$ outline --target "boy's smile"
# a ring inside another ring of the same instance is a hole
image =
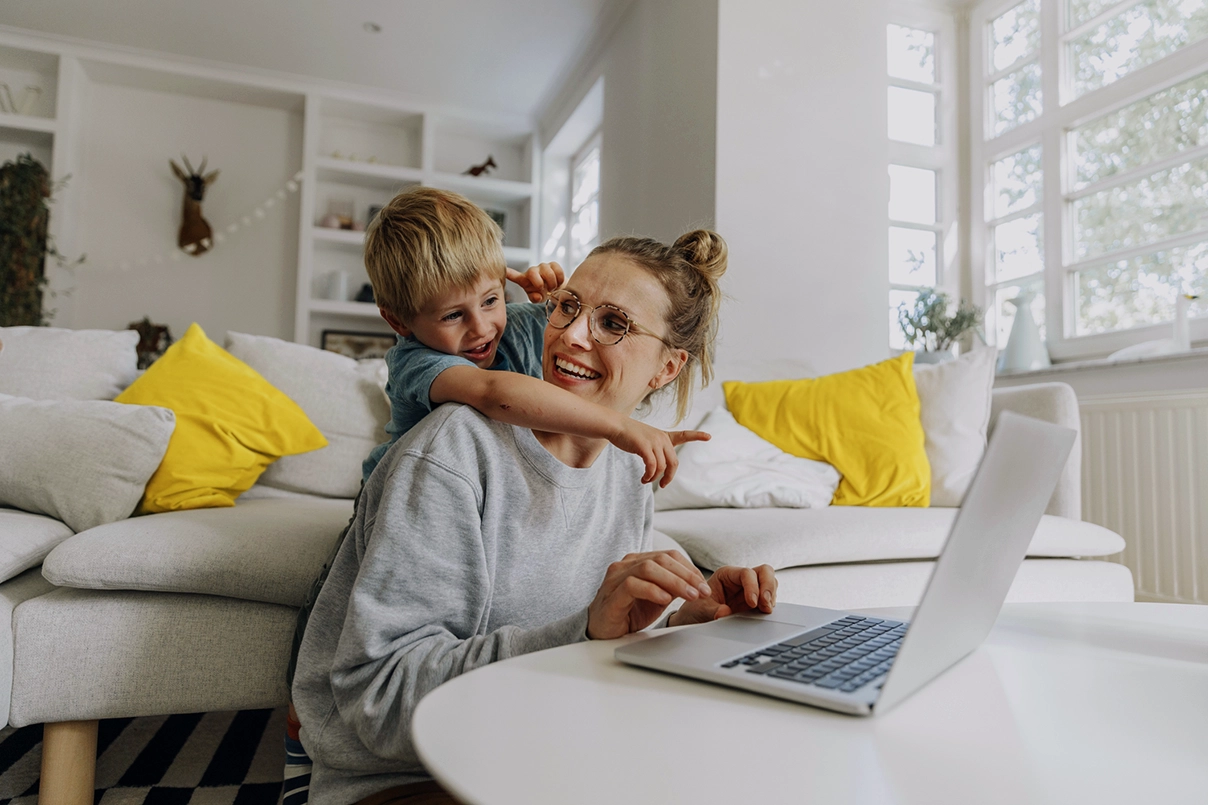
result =
[[[399,333],[405,336],[413,335],[422,344],[437,351],[466,358],[480,368],[487,369],[495,363],[497,348],[507,322],[502,279],[484,273],[475,284],[468,288],[454,288],[432,299],[413,320],[405,324],[391,323]]]

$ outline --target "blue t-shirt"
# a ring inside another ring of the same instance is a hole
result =
[[[375,447],[363,463],[363,479],[367,480],[382,457],[397,439],[421,421],[433,408],[430,397],[431,385],[440,373],[453,366],[476,366],[466,358],[433,350],[412,337],[401,337],[385,356],[389,374],[386,391],[391,407],[391,420],[385,427],[390,440]],[[490,369],[516,372],[538,378],[542,377],[543,336],[546,320],[545,306],[538,303],[510,303],[506,305],[507,322],[498,346],[496,362]]]

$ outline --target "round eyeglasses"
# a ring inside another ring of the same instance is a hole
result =
[[[592,306],[583,305],[572,291],[558,290],[548,296],[545,305],[549,324],[556,329],[565,329],[571,325],[583,310],[587,310],[589,314],[588,321],[589,330],[594,340],[601,345],[616,345],[630,333],[651,336],[670,346],[664,339],[635,323],[625,311],[613,305],[607,304]]]

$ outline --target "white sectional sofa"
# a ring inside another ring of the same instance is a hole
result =
[[[96,719],[278,706],[286,701],[285,672],[296,611],[352,510],[351,497],[330,497],[333,490],[355,490],[361,471],[346,458],[382,438],[386,410],[378,368],[274,339],[232,335],[227,347],[299,403],[331,443],[331,447],[282,461],[231,508],[174,512],[123,519],[75,533],[56,518],[0,507],[0,698],[0,710],[13,726],[46,723],[42,796],[54,802],[90,802]],[[778,570],[783,601],[840,607],[910,604],[916,602],[956,509],[712,509],[657,512],[655,525],[706,569],[729,563],[772,563]],[[1119,565],[1084,558],[1108,556],[1123,548],[1120,536],[1078,520],[1079,481],[1076,463],[1068,468],[1011,593],[1013,600],[1132,600],[1132,577]],[[1069,387],[1053,384],[995,392],[995,412],[1008,409],[1077,427],[1077,413]],[[62,372],[64,356],[49,355],[14,365],[0,348],[0,393],[116,395],[103,381],[90,390],[30,382],[31,365]],[[118,386],[133,379],[134,341],[116,333],[117,350]]]

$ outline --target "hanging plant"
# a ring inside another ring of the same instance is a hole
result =
[[[48,325],[53,312],[44,310],[43,303],[48,279],[45,272],[45,260],[49,255],[62,267],[68,263],[55,247],[48,233],[49,207],[52,192],[63,184],[52,185],[47,169],[29,154],[24,154],[0,167],[0,326]]]

